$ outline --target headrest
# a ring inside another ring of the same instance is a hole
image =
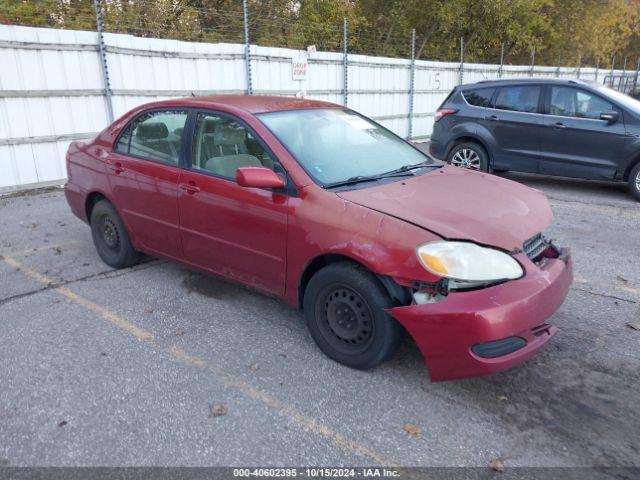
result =
[[[215,131],[220,121],[220,119],[219,118],[211,117],[206,117],[203,122],[202,133],[205,134],[211,134],[215,133]]]
[[[218,146],[243,145],[246,140],[246,131],[241,126],[234,127],[226,125],[219,125],[214,134],[214,143]]]
[[[143,123],[137,126],[136,133],[136,137],[141,140],[147,140],[162,139],[167,138],[169,134],[167,126],[161,122],[146,122],[148,123]]]

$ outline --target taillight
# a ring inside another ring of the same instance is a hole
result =
[[[445,108],[441,108],[436,112],[435,117],[435,122],[437,122],[443,118],[444,117],[448,115],[456,113],[458,111],[455,109]]]

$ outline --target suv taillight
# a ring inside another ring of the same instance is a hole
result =
[[[448,115],[456,113],[458,111],[455,109],[445,108],[441,108],[436,112],[435,117],[435,122],[437,122],[443,118],[444,117]]]

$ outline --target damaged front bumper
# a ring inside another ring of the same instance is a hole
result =
[[[407,329],[421,350],[432,381],[451,380],[488,374],[508,369],[524,362],[533,356],[558,332],[558,328],[544,323],[562,304],[573,280],[572,261],[569,250],[563,249],[558,258],[548,259],[540,266],[534,264],[524,255],[515,256],[526,269],[525,277],[487,288],[463,292],[451,292],[442,301],[418,305],[416,304],[392,308],[387,311]]]

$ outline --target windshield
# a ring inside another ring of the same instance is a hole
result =
[[[626,94],[620,92],[611,88],[604,86],[599,86],[598,89],[607,96],[629,110],[638,115],[640,115],[640,101],[637,100]]]
[[[430,158],[395,135],[354,112],[338,109],[308,109],[265,113],[258,115],[261,121],[265,124],[311,176],[319,183],[325,186],[342,182],[358,177],[372,177],[405,167],[423,163],[436,164]]]

